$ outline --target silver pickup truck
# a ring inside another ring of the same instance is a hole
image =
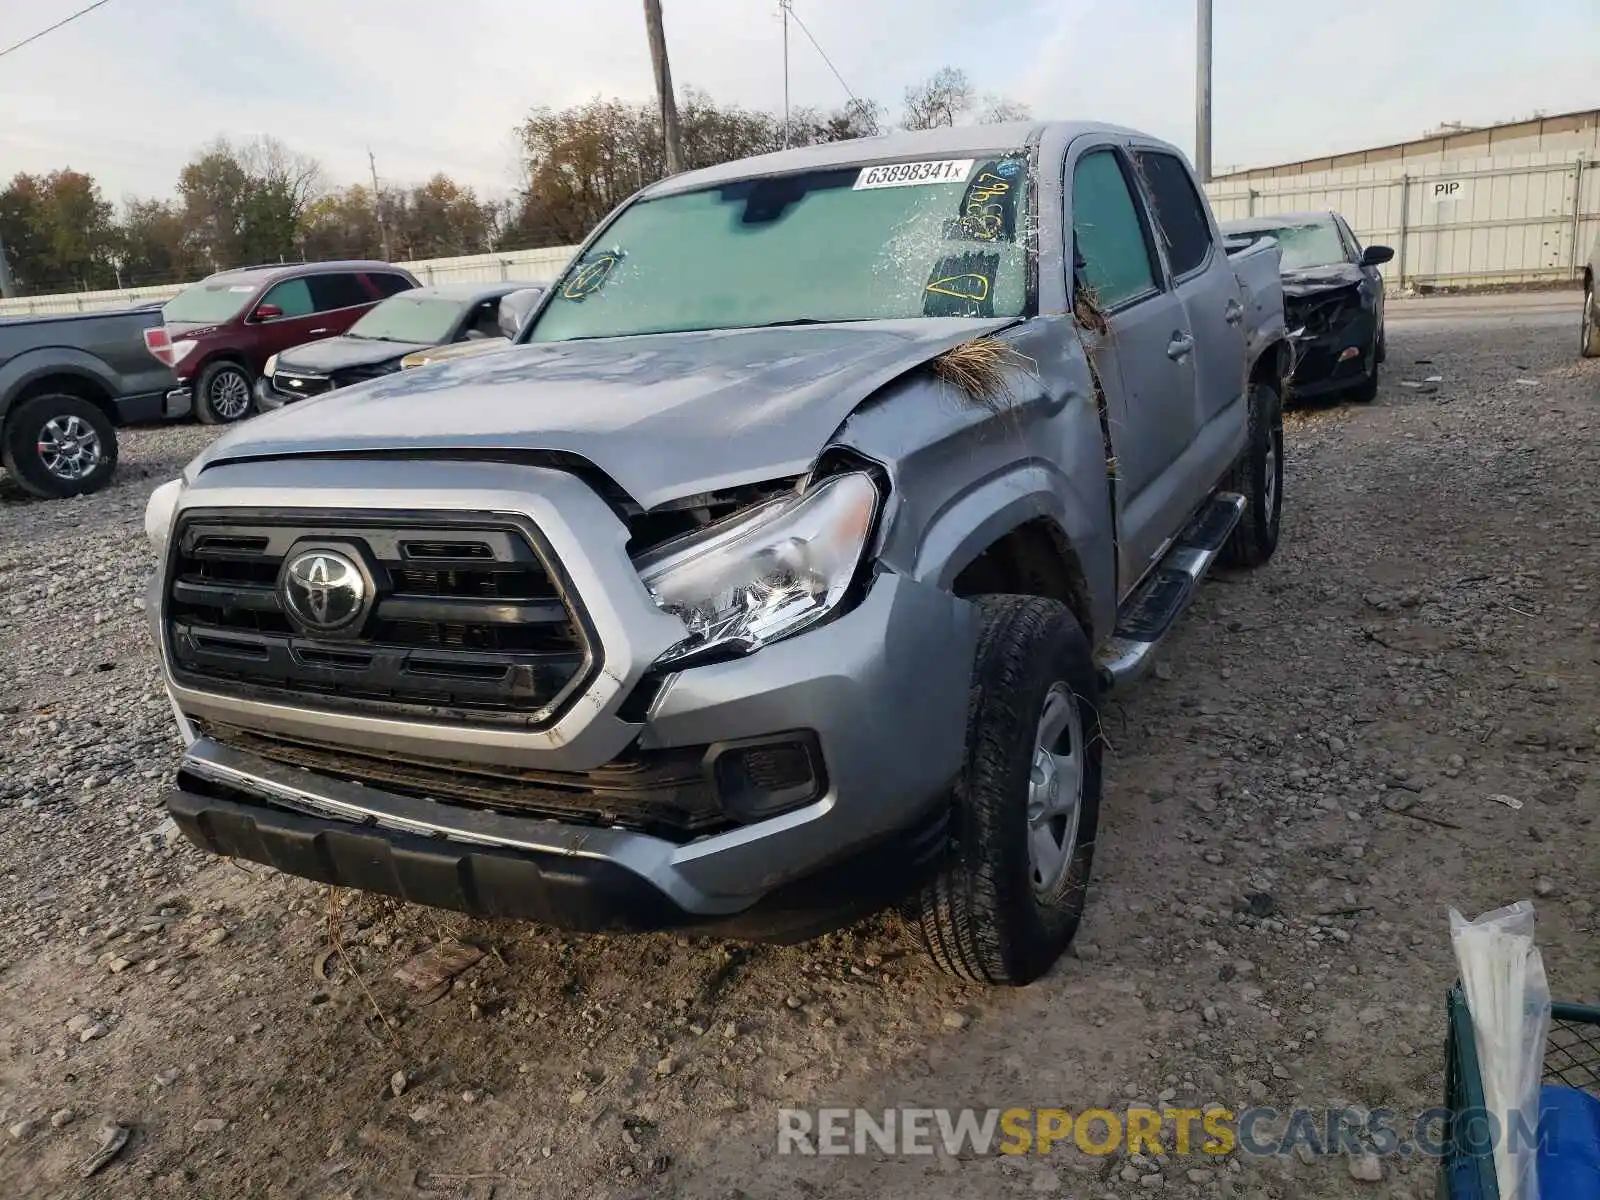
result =
[[[148,612],[187,751],[166,805],[198,846],[314,879],[479,914],[536,919],[579,930],[691,927],[757,938],[801,939],[888,904],[907,903],[936,961],[967,979],[1020,985],[1046,971],[1072,939],[1086,900],[1102,786],[1101,697],[1138,675],[1213,561],[1257,565],[1274,553],[1284,490],[1279,384],[1288,369],[1276,244],[1268,239],[1231,261],[1189,166],[1172,146],[1114,126],[1050,123],[939,130],[799,149],[675,176],[646,188],[599,227],[507,352],[433,365],[307,401],[234,429],[150,498],[146,527],[159,555]]]

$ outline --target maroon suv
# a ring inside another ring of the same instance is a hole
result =
[[[342,334],[378,301],[420,285],[407,270],[373,260],[250,266],[219,272],[185,288],[163,307],[164,324],[144,332],[149,352],[173,369],[180,385],[177,391],[191,393],[195,415],[206,424],[235,422],[254,410],[253,386],[270,356],[309,341]]]

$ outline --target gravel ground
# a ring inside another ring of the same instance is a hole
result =
[[[1067,1147],[1044,1157],[796,1159],[773,1154],[777,1107],[831,1104],[1116,1107],[1135,1102],[1428,1108],[1442,1093],[1443,992],[1453,975],[1446,916],[1536,896],[1545,961],[1561,998],[1600,1000],[1595,944],[1600,782],[1600,549],[1593,538],[1600,457],[1600,362],[1576,362],[1569,328],[1411,329],[1394,324],[1386,386],[1377,405],[1292,411],[1286,536],[1270,568],[1209,583],[1149,684],[1112,705],[1106,727],[1113,746],[1094,897],[1076,953],[1037,987],[1004,994],[962,987],[932,972],[890,915],[801,948],[655,938],[578,938],[396,905],[206,858],[165,833],[157,796],[179,753],[135,604],[151,562],[141,531],[143,499],[210,436],[194,426],[127,431],[117,485],[90,499],[43,505],[0,491],[0,1158],[1,1191],[15,1197],[768,1196],[1060,1196],[1423,1197],[1433,1193],[1427,1163],[1386,1159],[1368,1182],[1346,1161],[1091,1158]],[[489,951],[432,1004],[393,977],[410,956],[451,936]],[[81,1179],[109,1121],[130,1131],[110,1165]],[[1441,374],[1436,392],[1397,386]]]

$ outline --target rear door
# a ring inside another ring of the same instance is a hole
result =
[[[1116,483],[1120,585],[1124,593],[1150,568],[1178,520],[1170,485],[1173,464],[1193,442],[1195,434],[1195,377],[1183,306],[1170,288],[1147,216],[1138,199],[1131,163],[1120,145],[1103,139],[1081,139],[1067,159],[1070,245],[1075,246],[1074,296],[1087,301],[1104,317],[1107,328],[1091,355],[1106,396],[1114,462],[1106,464]]]
[[[1138,173],[1195,346],[1197,435],[1206,438],[1206,426],[1222,417],[1235,403],[1242,403],[1246,391],[1244,313],[1238,281],[1186,162],[1169,150],[1134,146],[1133,154]],[[1217,466],[1218,476],[1226,465],[1226,460]]]
[[[329,272],[310,276],[307,280],[318,318],[318,329],[313,331],[314,336],[332,336],[344,333],[367,311],[378,302],[379,298],[358,273],[350,272]]]

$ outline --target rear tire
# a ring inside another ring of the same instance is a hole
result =
[[[1250,425],[1246,449],[1225,483],[1223,489],[1244,495],[1246,502],[1244,512],[1219,557],[1224,565],[1232,567],[1254,567],[1269,561],[1277,546],[1280,532],[1284,471],[1282,403],[1275,388],[1268,382],[1254,382],[1249,395]]]
[[[1600,295],[1596,294],[1594,282],[1590,280],[1585,289],[1583,314],[1580,335],[1580,352],[1583,357],[1592,358],[1600,357]]]
[[[95,492],[107,484],[115,469],[118,451],[115,429],[107,415],[92,402],[71,394],[46,394],[24,401],[7,416],[0,440],[0,459],[9,473],[29,494],[42,499],[56,499]]]
[[[209,364],[196,379],[193,402],[195,415],[202,424],[212,425],[234,423],[251,415],[255,408],[253,393],[253,381],[248,371],[236,362],[224,360]]]
[[[1070,944],[1079,925],[1087,897],[1102,787],[1102,745],[1097,707],[1098,677],[1088,640],[1074,615],[1061,602],[1026,596],[984,596],[977,600],[983,620],[970,696],[966,760],[955,791],[954,846],[951,857],[912,905],[925,947],[935,962],[951,975],[985,984],[1026,985],[1046,973]]]

